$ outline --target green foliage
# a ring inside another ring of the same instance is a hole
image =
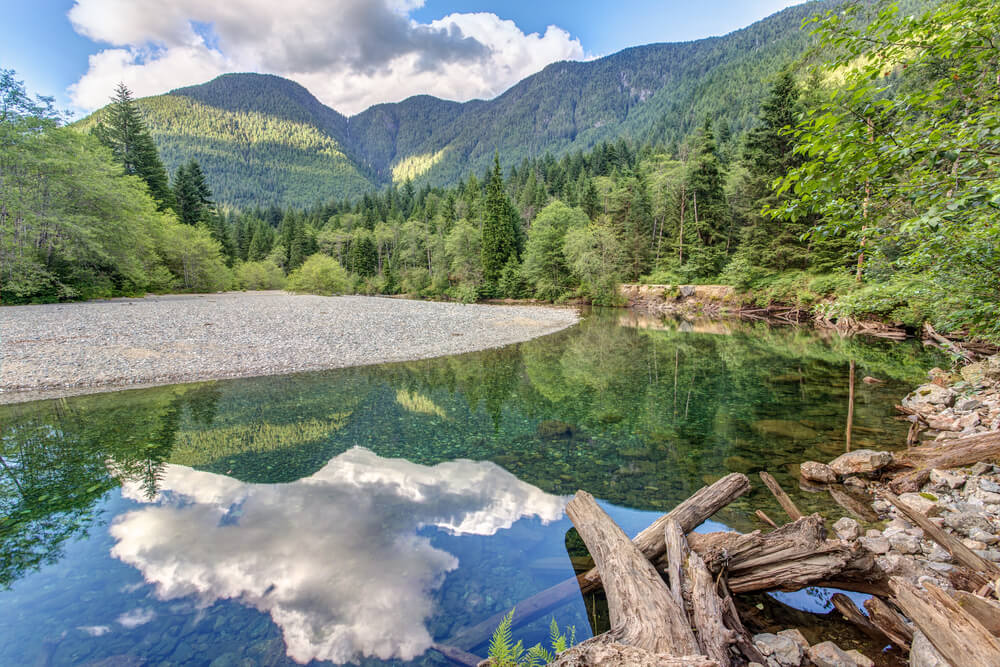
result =
[[[233,275],[224,262],[221,247],[205,227],[193,227],[180,223],[171,216],[163,219],[161,226],[154,231],[157,255],[172,275],[170,280],[149,286],[155,291],[213,292],[229,289],[233,283]]]
[[[484,281],[489,291],[495,291],[504,267],[511,258],[517,260],[520,253],[520,235],[519,218],[506,192],[497,154],[494,160],[494,164],[486,194],[481,249]]]
[[[203,173],[197,161],[193,159],[176,169],[173,186],[174,208],[180,221],[186,224],[192,225],[207,221],[213,205],[211,191],[208,187]]]
[[[617,289],[623,269],[624,259],[620,245],[613,231],[605,224],[593,223],[586,227],[573,227],[567,231],[564,252],[570,268],[580,281],[583,292],[597,305],[616,305],[619,297]]]
[[[286,287],[290,291],[300,293],[309,293],[327,296],[351,292],[352,281],[346,270],[334,259],[321,253],[316,253],[308,258],[300,267],[289,274]]]
[[[271,290],[282,289],[285,284],[285,274],[276,264],[266,261],[253,261],[239,264],[235,270],[235,286],[242,290]]]
[[[524,651],[522,639],[514,643],[511,630],[512,621],[515,609],[513,607],[503,618],[492,636],[488,649],[488,656],[494,667],[539,667],[554,661],[559,654],[575,644],[575,627],[571,626],[567,628],[568,636],[560,630],[553,616],[550,625],[550,648],[546,649],[539,643]]]
[[[833,56],[823,67],[843,79],[826,102],[813,109],[797,126],[793,136],[805,161],[782,178],[780,191],[788,198],[774,207],[772,214],[794,222],[808,215],[821,216],[816,232],[848,236],[864,249],[862,269],[867,280],[881,283],[851,304],[884,303],[888,284],[904,285],[908,305],[894,304],[890,310],[910,318],[926,316],[948,329],[966,328],[984,338],[1000,341],[1000,214],[1000,104],[1000,84],[995,75],[1000,63],[1000,49],[994,37],[1000,30],[1000,16],[991,0],[943,1],[921,14],[901,15],[896,4],[878,5],[869,16],[861,4],[844,13],[827,13],[816,28]]]
[[[564,251],[566,232],[573,227],[585,228],[589,222],[583,210],[571,208],[559,200],[555,200],[538,213],[529,231],[525,249],[522,273],[525,279],[530,283],[538,297],[550,300],[556,300],[570,288],[573,282],[573,276],[569,269]]]

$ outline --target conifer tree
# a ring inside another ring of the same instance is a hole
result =
[[[506,192],[500,168],[498,154],[495,154],[494,165],[487,188],[484,206],[484,216],[482,232],[482,263],[487,290],[494,290],[501,276],[504,267],[510,258],[519,259],[519,242],[520,232],[519,217]]]
[[[707,120],[697,135],[695,151],[690,159],[686,183],[690,205],[685,234],[687,258],[685,272],[692,278],[708,277],[719,273],[725,260],[727,239],[731,220],[731,213],[725,196],[723,173],[718,160],[711,122]]]
[[[127,174],[137,175],[145,181],[159,210],[165,210],[173,205],[173,195],[170,189],[166,170],[161,162],[155,145],[134,103],[131,92],[124,83],[119,83],[109,105],[105,109],[92,131],[99,141],[110,149],[115,160],[122,165]]]
[[[174,201],[174,208],[181,222],[192,225],[207,221],[213,206],[211,191],[208,186],[204,175],[198,163],[192,159],[187,164],[179,166],[175,173],[173,189]]]

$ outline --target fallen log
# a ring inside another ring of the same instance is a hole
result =
[[[959,564],[964,566],[975,572],[982,572],[992,579],[1000,578],[1000,568],[995,564],[980,557],[958,539],[945,531],[932,522],[923,514],[902,501],[894,493],[884,489],[881,493],[885,499],[897,508],[904,516],[922,529],[926,535],[946,549]]]
[[[913,584],[899,577],[891,577],[890,584],[896,603],[930,641],[938,652],[953,665],[973,667],[994,667],[1000,664],[1000,641],[995,637],[971,614],[967,612],[948,595],[932,584],[926,583],[924,592]]]
[[[884,633],[894,645],[904,650],[908,651],[913,641],[913,631],[892,607],[881,598],[874,596],[864,602],[864,606],[868,612],[868,617],[872,624]]]
[[[969,363],[975,361],[975,355],[965,349],[962,345],[943,336],[938,333],[929,322],[924,322],[924,331],[926,335],[933,339],[938,343],[947,351],[953,352],[964,359]]]
[[[776,529],[778,526],[766,513],[759,509],[755,510],[755,514],[759,519],[771,527]]]
[[[884,641],[890,638],[874,625],[868,617],[858,609],[854,602],[848,597],[841,593],[836,593],[832,596],[831,601],[834,607],[841,615],[844,619],[856,627],[869,637],[877,641]]]
[[[858,519],[868,522],[876,522],[879,518],[876,512],[871,508],[870,499],[863,500],[847,489],[844,485],[836,484],[827,485],[825,489],[836,503],[850,514]]]
[[[697,553],[690,552],[687,557],[684,570],[691,587],[692,621],[701,648],[708,657],[717,661],[720,667],[729,667],[731,663],[730,656],[730,646],[736,643],[736,632],[727,627],[724,620],[724,610],[723,601],[718,595],[714,579]]]
[[[688,545],[680,526],[676,521],[667,521],[665,528],[665,539],[666,551],[664,556],[665,562],[665,570],[671,594],[679,606],[684,606],[682,571],[688,551]]]
[[[944,441],[912,448],[894,455],[894,467],[913,468],[909,471],[895,474],[889,485],[894,492],[899,493],[918,491],[929,478],[930,469],[948,469],[972,465],[980,461],[997,460],[1000,456],[1000,432],[994,431]]]
[[[567,505],[566,511],[587,547],[601,575],[608,601],[611,629],[607,634],[611,641],[657,653],[662,653],[676,657],[696,655],[701,652],[689,625],[683,605],[678,605],[655,569],[638,547],[600,507],[588,492],[579,491]]]
[[[773,476],[766,472],[762,471],[758,474],[764,483],[778,501],[784,511],[788,514],[792,521],[796,521],[804,516],[787,494],[783,490]]]
[[[1000,637],[1000,604],[993,600],[964,591],[959,590],[952,593],[959,606],[976,618],[992,635]]]
[[[444,644],[435,643],[430,647],[439,653],[449,660],[453,664],[462,667],[476,667],[483,661],[479,657],[456,647]]]
[[[732,473],[710,485],[702,488],[644,530],[633,540],[646,557],[651,559],[661,557],[665,550],[664,527],[669,520],[675,520],[686,534],[734,500],[747,492],[750,487],[748,477],[738,473]],[[601,588],[600,575],[596,567],[578,576],[570,578],[517,603],[511,627],[516,628],[558,607],[576,595],[594,592]],[[450,645],[469,650],[487,641],[506,613],[498,613],[479,623],[461,630],[449,641]]]

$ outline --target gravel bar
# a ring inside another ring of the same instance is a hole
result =
[[[270,292],[250,292],[197,295],[172,295],[78,303],[0,307],[0,404],[119,388],[288,373],[419,359],[498,347],[552,333],[579,321],[575,309],[538,306],[472,305],[362,296],[328,297]]]

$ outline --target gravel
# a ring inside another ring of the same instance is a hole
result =
[[[373,297],[327,297],[269,292],[251,292],[201,295],[175,295],[66,304],[5,307],[0,310],[0,404],[125,387],[278,374],[426,358],[498,347],[552,333],[579,321],[574,309],[536,306],[470,305]]]

